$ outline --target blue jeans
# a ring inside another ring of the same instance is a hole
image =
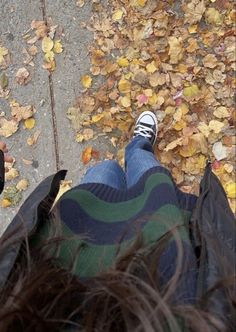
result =
[[[142,175],[148,170],[156,166],[160,166],[160,162],[155,157],[151,143],[145,138],[141,136],[136,136],[127,146],[125,152],[125,172],[116,160],[106,160],[90,168],[85,175],[80,183],[80,184],[91,183],[100,183],[108,185],[112,187],[120,190],[124,190],[131,187],[136,184]]]

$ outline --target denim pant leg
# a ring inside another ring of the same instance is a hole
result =
[[[88,170],[80,183],[80,184],[91,183],[100,183],[108,185],[112,187],[120,190],[124,190],[127,188],[126,185],[126,177],[124,172],[120,165],[114,160],[106,160],[102,162],[88,169]]]
[[[127,188],[129,188],[138,182],[141,176],[148,170],[156,166],[160,166],[160,163],[155,156],[153,152],[153,148],[150,142],[145,138],[141,136],[137,136],[127,145],[125,153],[125,164],[126,174]]]

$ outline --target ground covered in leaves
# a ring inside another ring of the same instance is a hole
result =
[[[131,138],[134,121],[143,110],[151,110],[157,115],[159,126],[156,154],[163,165],[170,169],[176,181],[184,191],[198,193],[199,184],[207,159],[212,160],[214,172],[219,176],[226,191],[232,208],[235,204],[235,170],[234,166],[235,148],[235,103],[234,99],[235,85],[235,24],[236,14],[232,1],[220,0],[165,1],[147,0],[111,0],[108,7],[103,7],[99,1],[94,1],[94,14],[87,28],[94,32],[94,44],[90,46],[91,62],[90,72],[82,78],[82,83],[86,89],[73,108],[68,109],[68,116],[77,132],[77,142],[91,139],[95,133],[102,131],[109,134],[112,144],[118,148],[118,160],[123,164],[123,148]],[[98,75],[104,77],[104,83],[99,89],[93,90],[93,82]],[[84,155],[84,163],[90,160],[92,148],[88,147]],[[77,3],[83,6],[83,0]]]
[[[157,115],[159,125],[158,138],[155,153],[162,164],[169,169],[180,188],[187,192],[198,193],[199,185],[207,160],[211,160],[214,171],[220,179],[226,191],[231,207],[235,212],[236,185],[235,180],[235,103],[234,99],[235,85],[235,29],[236,13],[233,0],[192,0],[188,1],[124,0],[108,0],[105,6],[100,0],[93,0],[93,15],[90,22],[81,27],[89,29],[94,35],[94,42],[89,48],[91,67],[89,72],[80,79],[85,91],[66,112],[76,133],[76,140],[79,144],[96,138],[101,132],[106,134],[117,151],[116,155],[107,152],[106,158],[117,158],[123,166],[124,160],[124,148],[132,136],[135,120],[142,111],[151,110]],[[55,56],[63,51],[60,40],[53,41],[55,29],[37,21],[32,23],[36,35],[28,37],[28,43],[32,45],[28,53],[30,62],[37,51],[36,43],[41,39],[41,48],[45,55],[45,69],[53,72],[56,67]],[[33,118],[34,109],[30,106],[14,115],[14,109],[22,107],[14,102],[11,106],[15,121],[27,121],[28,126],[33,126]],[[92,158],[98,158],[98,152],[93,150],[92,141],[84,151],[82,158],[83,164],[88,164]],[[4,47],[0,47],[0,65],[8,61],[8,52]],[[24,84],[29,78],[23,69],[18,75],[19,84]],[[0,116],[0,136],[5,136],[6,120]],[[2,77],[2,94],[7,91],[7,82]],[[79,0],[77,4],[79,8],[83,6],[85,1]],[[102,82],[98,88],[94,88],[94,82]],[[16,122],[11,130],[16,130]]]

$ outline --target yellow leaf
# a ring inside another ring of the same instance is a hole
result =
[[[17,190],[22,191],[26,190],[28,188],[29,184],[28,180],[26,179],[21,179],[17,184],[16,186]]]
[[[229,111],[226,107],[222,106],[218,107],[213,113],[215,117],[216,116],[218,118],[226,118],[230,116],[230,112]]]
[[[231,198],[236,198],[236,184],[235,182],[231,182],[231,183],[226,184],[226,192],[228,197]]]
[[[208,8],[206,12],[205,13],[205,17],[207,22],[211,24],[219,26],[220,25],[222,25],[223,21],[221,14],[214,8]]]
[[[158,101],[158,97],[156,93],[153,93],[152,96],[150,96],[148,100],[148,104],[152,106],[155,105],[156,105],[157,101]]]
[[[152,63],[147,64],[146,69],[148,73],[153,73],[158,69],[155,64],[155,61],[150,62]]]
[[[183,89],[183,95],[187,98],[193,98],[197,96],[200,92],[200,91],[197,85],[195,84],[192,85]]]
[[[0,66],[1,64],[4,60],[4,56],[8,54],[8,49],[4,47],[1,47],[0,45]]]
[[[187,126],[185,121],[181,119],[180,121],[176,122],[174,126],[173,127],[176,131],[180,131],[181,130]]]
[[[0,207],[5,208],[9,207],[10,205],[11,207],[11,203],[10,200],[6,199],[2,199],[0,202]]]
[[[131,89],[131,83],[127,80],[122,78],[119,82],[118,84],[118,88],[120,92],[126,94],[124,93],[129,93]]]
[[[188,27],[188,29],[189,33],[192,34],[196,33],[198,28],[198,26],[199,25],[195,24]]]
[[[44,37],[42,41],[42,49],[44,53],[47,53],[53,49],[53,44],[54,46],[53,40],[49,37]]]
[[[187,158],[185,157],[190,157],[194,155],[197,151],[196,144],[191,140],[189,140],[189,144],[180,148],[179,152],[181,156]]]
[[[104,114],[99,114],[92,116],[92,123],[94,123],[99,122],[103,117],[104,119]]]
[[[210,130],[207,124],[203,122],[200,122],[197,128],[199,129],[202,134],[206,137],[208,137],[210,133]]]
[[[131,105],[131,101],[129,97],[127,96],[123,96],[125,97],[122,97],[120,101],[122,106],[126,108],[130,107]]]
[[[50,51],[44,54],[46,55],[45,56],[44,55],[45,61],[49,63],[53,61],[55,56],[53,51]]]
[[[10,181],[14,179],[19,176],[19,173],[17,169],[13,167],[6,173],[5,177],[6,181]]]
[[[132,6],[137,7],[144,7],[146,4],[147,0],[132,0],[131,3]]]
[[[221,132],[222,128],[224,127],[224,123],[221,122],[216,120],[211,120],[209,123],[209,129],[213,131],[217,134]]]
[[[90,88],[92,84],[92,79],[89,75],[85,75],[81,77],[81,81],[83,86],[86,88]]]
[[[127,67],[129,64],[129,62],[127,58],[123,57],[122,57],[117,60],[117,64],[121,67]]]
[[[9,137],[18,130],[18,123],[15,119],[11,120],[8,121],[8,120],[2,117],[0,117],[0,136]]]
[[[63,48],[61,42],[61,40],[56,40],[54,43],[53,52],[57,53],[58,54],[63,52]]]
[[[35,125],[35,119],[33,118],[28,118],[30,119],[26,119],[24,122],[25,128],[29,129],[33,129]]]
[[[186,103],[182,103],[178,108],[181,110],[183,115],[185,115],[189,112],[189,108],[187,104]]]
[[[122,18],[124,13],[121,9],[118,9],[113,13],[112,18],[113,21],[118,21]]]

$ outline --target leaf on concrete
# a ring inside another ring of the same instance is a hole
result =
[[[22,191],[24,191],[28,188],[29,184],[29,183],[27,179],[21,179],[16,185],[17,190]]]
[[[40,129],[39,131],[38,129],[34,134],[27,139],[27,143],[30,147],[31,146],[37,143],[39,137],[41,133]]]
[[[61,40],[55,40],[53,50],[54,53],[59,54],[63,52],[63,46],[62,48]]]
[[[90,161],[92,157],[92,146],[88,146],[87,149],[86,147],[82,153],[82,161],[84,165],[88,164]]]
[[[32,117],[35,112],[35,110],[32,105],[22,106],[20,104],[15,101],[12,101],[10,104],[11,109],[11,113],[14,118],[18,122],[22,121],[20,120],[25,120],[31,117]]]
[[[84,88],[90,88],[92,84],[92,80],[91,76],[87,75],[85,75],[81,77],[81,82]]]
[[[29,118],[25,120],[24,123],[26,129],[33,129],[35,125],[35,119],[33,118]]]
[[[9,137],[13,134],[18,130],[18,122],[16,120],[12,119],[13,120],[8,120],[2,117],[0,117],[0,136]]]
[[[49,37],[45,36],[42,40],[42,49],[44,53],[46,53],[50,52],[53,48],[54,44],[53,40]]]
[[[23,67],[19,69],[16,74],[16,82],[21,85],[26,85],[31,79],[31,77],[29,71],[25,68]]]

